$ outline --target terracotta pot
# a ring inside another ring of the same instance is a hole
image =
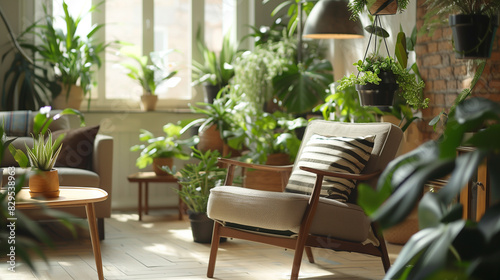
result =
[[[154,171],[156,175],[161,176],[173,176],[160,168],[160,167],[164,166],[168,166],[171,169],[173,166],[173,158],[154,158],[153,161],[153,171]]]
[[[248,188],[278,192],[282,192],[284,187],[281,182],[281,176],[277,172],[257,170],[251,170],[247,169],[245,172],[244,181],[244,187]],[[287,165],[291,164],[289,154],[278,153],[269,155],[265,165]]]
[[[58,109],[72,108],[80,111],[81,104],[84,98],[83,88],[79,86],[73,85],[71,86],[68,94],[67,86],[60,84],[62,88],[60,94],[52,100],[53,109]]]
[[[369,12],[373,15],[387,15],[396,14],[397,12],[398,7],[397,0],[376,0],[369,8]]]
[[[59,184],[58,173],[56,169],[49,171],[33,172],[29,178],[29,182],[30,194],[31,197],[39,197],[52,198],[59,197]]]
[[[144,111],[153,111],[156,109],[156,105],[158,101],[158,97],[157,95],[147,94],[143,94],[141,97],[141,110]]]
[[[205,152],[209,150],[215,151],[216,150],[220,152],[222,155],[224,147],[224,142],[221,137],[220,134],[219,130],[217,129],[216,125],[212,125],[203,131],[199,132],[199,142],[197,145],[197,147],[200,151]]]

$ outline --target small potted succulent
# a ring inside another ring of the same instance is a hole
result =
[[[140,130],[139,140],[146,143],[132,146],[129,150],[134,151],[142,151],[136,161],[136,166],[142,169],[152,164],[156,174],[160,176],[169,176],[170,174],[164,171],[161,167],[166,166],[173,167],[173,159],[177,158],[182,160],[186,160],[190,158],[188,153],[183,149],[185,148],[193,146],[198,142],[198,137],[194,136],[187,139],[180,139],[181,136],[186,130],[181,126],[170,123],[163,126],[163,130],[166,136],[155,137],[150,131],[143,129]]]
[[[9,149],[21,167],[31,167],[32,173],[29,178],[30,197],[42,197],[51,198],[59,196],[59,182],[57,169],[53,169],[62,147],[63,134],[53,141],[51,132],[49,130],[47,140],[46,140],[43,133],[38,134],[38,138],[33,134],[33,141],[34,143],[32,149],[25,143],[26,150],[26,154],[21,150],[9,145]]]
[[[33,137],[33,146],[31,149],[25,142],[25,151],[16,148],[11,142],[8,147],[15,160],[18,162],[19,166],[24,168],[31,167],[32,173],[29,178],[30,195],[33,197],[59,197],[59,182],[57,169],[54,168],[58,156],[62,148],[62,144],[65,134],[60,134],[53,142],[52,134],[48,129],[51,123],[59,118],[63,115],[75,115],[79,116],[81,125],[84,126],[84,118],[80,111],[71,108],[67,108],[54,115],[50,114],[51,108],[49,105],[41,108],[39,112],[34,118],[32,139]]]

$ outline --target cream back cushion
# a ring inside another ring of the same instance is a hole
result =
[[[325,137],[314,133],[305,145],[287,184],[286,191],[295,193],[310,194],[314,186],[316,179],[316,175],[302,170],[297,167],[304,166],[325,170],[355,174],[361,173],[370,157],[374,144],[375,135],[351,138],[349,137]],[[323,182],[321,192],[321,196],[346,202],[352,190],[356,185],[356,181],[352,180],[325,176]]]

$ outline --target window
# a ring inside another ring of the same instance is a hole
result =
[[[235,20],[235,0],[129,0],[125,2],[121,0],[106,0],[98,9],[99,13],[94,13],[85,17],[81,24],[82,32],[90,29],[93,23],[100,22],[105,22],[104,32],[100,31],[101,35],[106,42],[117,40],[130,43],[139,48],[145,56],[152,51],[158,52],[174,49],[178,50],[165,57],[164,64],[178,70],[176,77],[182,78],[174,88],[163,85],[158,87],[156,92],[160,100],[157,108],[179,107],[184,106],[193,99],[195,93],[191,86],[191,65],[192,49],[195,45],[194,39],[197,26],[203,24],[207,45],[216,51],[220,51],[223,34]],[[105,54],[103,66],[99,72],[97,78],[98,86],[93,89],[91,109],[115,108],[126,109],[137,109],[142,91],[141,86],[127,76],[118,63],[124,58],[117,56],[115,51],[108,50]],[[97,4],[100,0],[85,1],[77,0],[65,0],[69,7],[70,13],[74,15],[87,11],[90,7],[90,2]],[[53,14],[57,17],[63,14],[61,0],[53,0]],[[202,17],[196,16],[202,14]]]

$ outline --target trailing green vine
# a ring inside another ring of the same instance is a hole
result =
[[[365,63],[361,60],[353,64],[362,75],[357,75],[353,74],[343,77],[340,81],[339,90],[343,90],[356,84],[363,85],[370,83],[379,85],[381,79],[377,76],[381,71],[392,72],[396,77],[396,81],[399,86],[398,94],[406,101],[406,103],[416,109],[428,107],[429,99],[427,98],[423,98],[423,90],[425,86],[424,82],[415,78],[414,74],[410,73],[410,70],[404,68],[391,57],[382,58],[372,54],[371,56],[367,57]]]

